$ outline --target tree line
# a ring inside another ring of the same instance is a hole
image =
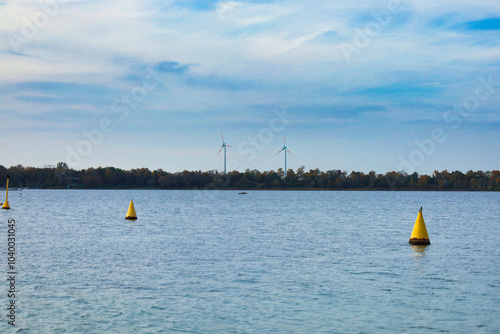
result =
[[[38,168],[19,165],[8,168],[0,165],[0,186],[6,179],[6,175],[10,175],[10,186],[20,188],[56,189],[61,188],[86,189],[205,189],[230,189],[253,190],[282,189],[364,190],[463,190],[500,191],[500,171],[469,171],[465,173],[458,171],[449,172],[445,170],[441,172],[436,171],[431,175],[420,175],[415,172],[411,174],[401,171],[393,171],[382,174],[378,174],[373,171],[366,174],[362,172],[334,170],[322,171],[313,168],[306,172],[304,165],[296,170],[288,169],[286,176],[281,168],[276,171],[261,171],[248,169],[244,172],[232,171],[226,174],[215,171],[186,171],[171,173],[160,169],[151,171],[147,168],[125,170],[113,167],[102,167],[77,170],[68,167],[66,163],[61,162],[54,166]]]

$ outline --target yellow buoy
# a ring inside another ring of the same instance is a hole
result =
[[[136,212],[134,206],[133,201],[131,200],[127,213],[125,219],[134,220],[138,219],[137,218]]]
[[[2,209],[10,209],[10,207],[8,201],[8,195],[9,181],[10,177],[11,176],[7,175],[6,193],[6,199],[4,203],[3,204]]]
[[[418,214],[413,230],[410,237],[409,243],[415,245],[428,245],[430,244],[430,240],[427,231],[422,213],[422,207],[421,207]]]

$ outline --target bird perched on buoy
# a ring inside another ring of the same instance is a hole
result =
[[[137,218],[137,217],[134,205],[132,200],[131,200],[128,211],[127,212],[125,219],[132,220],[136,220]]]
[[[422,213],[422,207],[421,207],[418,214],[415,224],[410,237],[409,243],[413,245],[429,245],[430,241]]]

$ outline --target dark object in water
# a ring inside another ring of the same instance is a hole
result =
[[[247,192],[240,192],[237,194],[247,194]]]

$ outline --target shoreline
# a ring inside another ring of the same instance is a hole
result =
[[[423,192],[427,191],[434,192],[500,192],[499,190],[485,190],[463,189],[413,189],[409,188],[405,189],[395,189],[373,188],[363,189],[365,188],[339,189],[311,188],[284,188],[262,189],[254,189],[232,188],[216,189],[194,188],[162,189],[164,188],[60,188],[55,187],[51,188],[43,188],[15,190],[14,191],[48,190],[77,190],[75,191],[84,190],[121,190],[125,191],[130,190],[144,190],[167,191],[175,190],[176,191],[244,191],[248,192],[255,191],[326,191],[324,192],[333,191],[344,192],[349,191],[358,192],[356,191],[391,192],[399,192],[403,191],[414,192]]]

